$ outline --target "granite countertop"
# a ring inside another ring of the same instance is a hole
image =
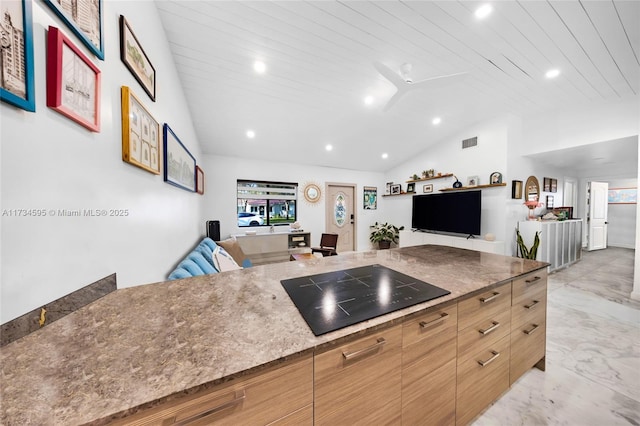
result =
[[[120,289],[39,330],[0,349],[2,375],[0,425],[105,424],[110,420],[187,392],[193,392],[237,376],[253,372],[399,322],[407,315],[480,291],[518,276],[547,267],[546,263],[441,246],[419,246],[399,249],[353,253],[311,260],[263,265],[237,271]],[[279,280],[368,265],[379,264],[449,290],[450,295],[391,313],[317,337],[312,332],[280,284]]]

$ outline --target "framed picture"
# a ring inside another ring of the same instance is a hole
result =
[[[637,204],[637,188],[609,188],[608,193],[608,204]]]
[[[33,33],[31,0],[22,0],[20,1],[6,1],[2,3],[2,11],[4,23],[0,25],[1,29],[0,55],[2,59],[0,72],[2,77],[0,81],[0,99],[8,103],[27,111],[35,112],[34,65]],[[14,61],[5,61],[6,52],[11,52]],[[10,19],[6,19],[7,14]]]
[[[393,184],[393,182],[387,182],[386,185],[385,193],[386,195],[390,195],[391,193],[391,187]]]
[[[205,177],[204,172],[200,167],[196,165],[196,192],[200,194],[204,194],[205,181]]]
[[[397,195],[401,194],[401,184],[392,184],[390,187],[390,195]]]
[[[192,192],[196,192],[196,160],[182,143],[171,129],[165,122],[163,129],[164,147],[164,181],[178,187]]]
[[[551,186],[550,190],[552,193],[556,193],[557,191],[557,179],[551,179]]]
[[[126,19],[123,15],[120,15],[120,55],[122,61],[154,102],[156,98],[156,73],[154,68]]]
[[[522,199],[523,193],[522,194],[523,186],[523,182],[518,180],[512,180],[512,199]]]
[[[363,189],[363,205],[365,210],[377,210],[377,187],[371,187],[365,186]]]
[[[544,177],[543,180],[543,192],[551,192],[551,183],[552,179],[547,177]]]
[[[412,182],[407,184],[407,193],[415,193],[415,183]]]
[[[160,125],[146,109],[142,103],[127,86],[122,86],[121,90],[122,132],[122,160],[155,174],[160,174],[161,150]]]
[[[433,184],[427,184],[423,185],[423,193],[432,193],[433,191]]]
[[[479,184],[479,177],[477,176],[469,176],[467,180],[467,186],[471,187],[478,186]]]
[[[552,195],[547,195],[546,198],[546,208],[551,209],[555,208],[554,207],[554,196]]]
[[[93,54],[101,60],[104,60],[104,54],[102,28],[102,8],[103,0],[77,0],[73,1],[51,0],[43,0],[64,22],[89,49]]]
[[[80,124],[90,130],[96,132],[100,132],[100,92],[101,72],[58,28],[50,26],[48,31],[47,62],[47,106]]]
[[[502,182],[502,174],[498,172],[493,172],[490,176],[489,182],[491,183],[489,184],[501,184]]]

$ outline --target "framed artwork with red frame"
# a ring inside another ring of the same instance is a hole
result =
[[[101,72],[58,28],[50,26],[48,31],[47,64],[47,106],[94,132],[100,132],[100,94]]]
[[[196,165],[196,192],[199,194],[204,194],[205,182],[205,177],[204,172],[200,167]]]

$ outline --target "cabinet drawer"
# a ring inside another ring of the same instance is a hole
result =
[[[510,337],[506,336],[487,349],[474,354],[466,360],[458,363],[456,424],[465,426],[509,387]]]
[[[521,376],[545,356],[546,348],[546,322],[543,315],[542,318],[534,319],[534,321],[528,321],[513,330],[511,334],[511,339],[510,384],[514,383]]]
[[[520,297],[518,301],[512,306],[512,329],[520,326],[525,322],[538,322],[543,321],[546,315],[547,292],[545,286],[543,286],[527,293],[526,297]]]
[[[546,270],[540,270],[526,275],[513,281],[512,298],[512,304],[514,305],[521,302],[523,299],[530,298],[532,294],[541,291],[542,287],[546,293],[547,281],[547,274]]]
[[[453,358],[427,375],[422,375],[420,380],[405,382],[405,372],[410,376],[413,372],[411,368],[403,370],[402,403],[402,425],[451,425],[455,423],[456,396],[456,360]]]
[[[403,366],[407,366],[418,361],[429,370],[420,372],[423,374],[436,369],[456,355],[457,317],[457,304],[449,306],[421,316],[403,324]]]
[[[242,379],[221,385],[218,387],[175,400],[124,419],[116,424],[139,425],[170,425],[176,422],[184,422],[193,419],[188,425],[213,425],[264,424],[278,420],[299,409],[312,403],[313,377],[313,364],[311,354],[303,359],[294,361],[286,365]]]
[[[493,289],[471,297],[458,303],[458,330],[462,330],[477,322],[491,317],[510,309],[511,303],[511,281]]]
[[[273,422],[268,424],[267,426],[313,426],[313,403],[306,406],[284,417]]]
[[[459,332],[458,337],[458,358],[462,360],[478,352],[488,348],[499,340],[510,334],[511,328],[510,319],[511,321],[511,312],[508,307],[505,311],[488,318],[477,322]]]
[[[401,418],[401,373],[402,351],[402,326],[398,325],[314,356],[314,425],[357,424],[378,424],[399,423]]]

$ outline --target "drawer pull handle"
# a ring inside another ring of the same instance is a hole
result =
[[[174,419],[174,423],[171,424],[174,426],[180,426],[187,425],[195,421],[220,411],[234,407],[242,403],[246,396],[244,389],[239,391],[235,391],[234,395],[234,399],[228,402],[223,403],[215,407],[211,408],[187,418],[182,420],[178,422],[175,422],[175,416]]]
[[[496,299],[500,294],[499,292],[495,292],[490,296],[485,298],[485,297],[480,298],[479,300],[483,303],[487,303],[491,301]]]
[[[540,326],[537,324],[533,324],[533,328],[530,330],[523,330],[523,331],[526,335],[530,335],[537,330]]]
[[[524,281],[528,284],[530,284],[536,282],[542,279],[540,278],[542,277],[536,276],[532,279],[526,280]]]
[[[531,309],[533,308],[540,303],[538,300],[534,300],[531,304],[528,305],[524,305],[524,308],[527,309]]]
[[[479,364],[483,367],[489,364],[499,357],[500,353],[492,350],[490,352],[493,354],[492,357],[485,361],[478,361]]]
[[[449,316],[447,313],[440,313],[441,316],[435,319],[428,322],[422,321],[419,324],[421,328],[421,329],[425,329],[442,322]]]
[[[365,356],[372,353],[376,351],[381,347],[386,344],[386,340],[380,336],[375,344],[366,348],[352,352],[343,352],[342,354],[345,360],[348,361],[356,359],[360,357]]]
[[[489,328],[482,330],[478,330],[480,334],[485,335],[486,335],[497,329],[500,325],[499,322],[495,321],[492,321],[492,326],[489,327]]]

